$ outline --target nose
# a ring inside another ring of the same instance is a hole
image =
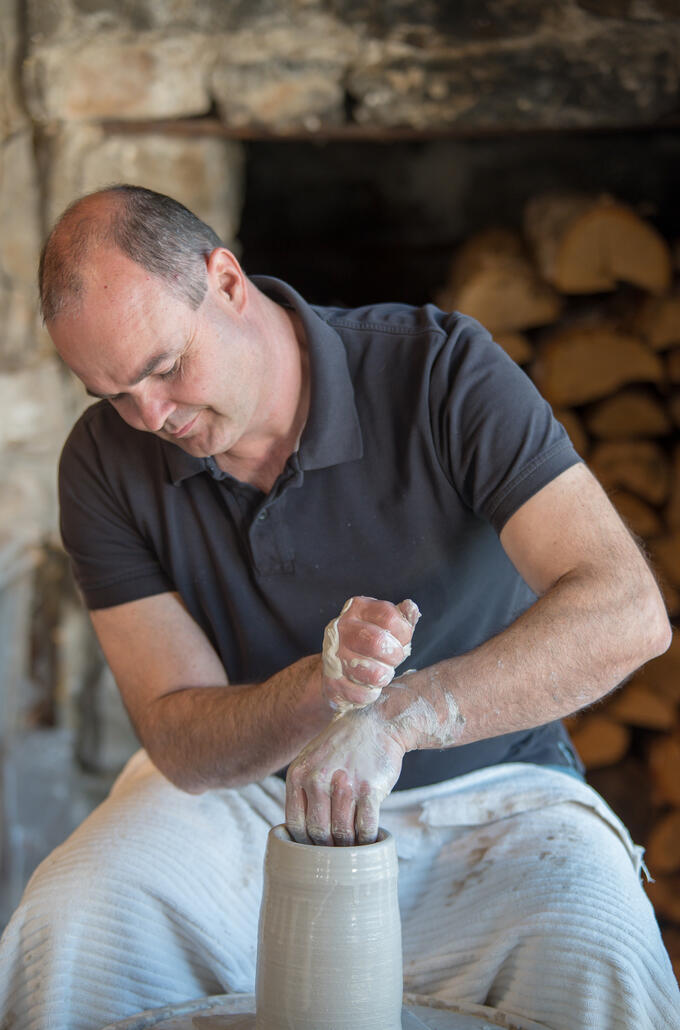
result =
[[[159,432],[163,427],[175,408],[174,403],[168,399],[156,394],[150,389],[146,389],[135,397],[135,405],[140,419],[146,430],[153,432]]]

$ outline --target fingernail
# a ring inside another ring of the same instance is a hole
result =
[[[411,599],[405,599],[399,606],[404,616],[413,628],[422,616],[418,607]]]

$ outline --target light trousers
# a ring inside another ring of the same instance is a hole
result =
[[[594,790],[563,772],[517,763],[481,770],[444,783],[392,794],[383,804],[380,823],[396,837],[406,990],[452,1002],[481,1004],[537,1021],[554,1030],[680,1030],[680,994],[650,905],[640,883],[641,854],[618,819]],[[0,943],[0,1030],[93,1030],[146,1009],[227,992],[253,992],[264,851],[269,828],[284,821],[285,785],[275,777],[246,787],[189,795],[173,787],[140,751],[129,762],[108,797],[36,871]]]

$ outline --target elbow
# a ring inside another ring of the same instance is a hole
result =
[[[140,738],[152,763],[165,779],[180,791],[192,795],[199,795],[216,786],[225,785],[211,782],[197,766],[196,760],[190,755],[179,752],[164,738],[144,736],[140,733]]]
[[[673,630],[664,604],[662,602],[658,630],[654,644],[654,652],[652,657],[657,657],[666,652],[669,648],[672,642]]]
[[[147,752],[151,760],[158,770],[171,784],[184,793],[197,796],[215,789],[237,787],[253,782],[253,776],[240,776],[236,773],[227,769],[210,769],[206,767],[201,768],[195,757],[189,754],[180,755],[172,754],[170,750],[157,747],[153,750],[147,746]]]
[[[638,637],[641,650],[640,664],[644,664],[666,652],[670,646],[673,632],[663,600],[657,585],[653,582],[645,592],[645,596],[636,606],[636,611],[639,629]]]
[[[151,760],[161,774],[174,786],[182,792],[192,795],[199,795],[207,791],[211,785],[200,778],[193,769],[178,765],[170,760],[166,754],[152,753],[151,748],[146,748]]]

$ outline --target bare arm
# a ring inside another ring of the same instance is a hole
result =
[[[647,564],[594,477],[580,464],[563,473],[520,508],[505,525],[500,540],[512,562],[539,597],[536,603],[508,628],[473,651],[422,670],[386,688],[372,709],[346,715],[343,727],[333,724],[306,748],[289,770],[287,822],[297,838],[352,843],[356,824],[359,840],[374,840],[379,803],[396,782],[405,750],[454,746],[542,724],[575,711],[599,699],[642,664],[664,651],[670,643],[670,628],[660,594]],[[357,759],[348,744],[352,728],[370,762]]]
[[[578,710],[600,699],[640,666],[668,648],[671,631],[659,590],[644,558],[593,476],[582,464],[569,469],[527,502],[508,522],[501,533],[502,546],[520,573],[540,599],[505,631],[473,651],[415,674],[407,688],[430,699],[444,719],[442,730],[449,743],[462,743],[543,724]],[[428,740],[429,727],[414,727],[412,736],[402,717],[409,747],[446,747],[438,731]],[[455,702],[457,713],[452,723],[440,699],[445,696]],[[394,698],[395,710],[403,706]],[[385,697],[385,712],[391,705]]]
[[[404,602],[412,625],[393,604],[358,597],[334,623],[334,646],[330,670],[320,654],[305,657],[259,684],[230,685],[219,657],[176,593],[166,593],[90,613],[93,624],[137,734],[157,767],[175,784],[193,793],[217,786],[234,786],[259,779],[287,764],[305,744],[329,723],[341,703],[360,704],[373,701],[404,657],[418,611]]]

